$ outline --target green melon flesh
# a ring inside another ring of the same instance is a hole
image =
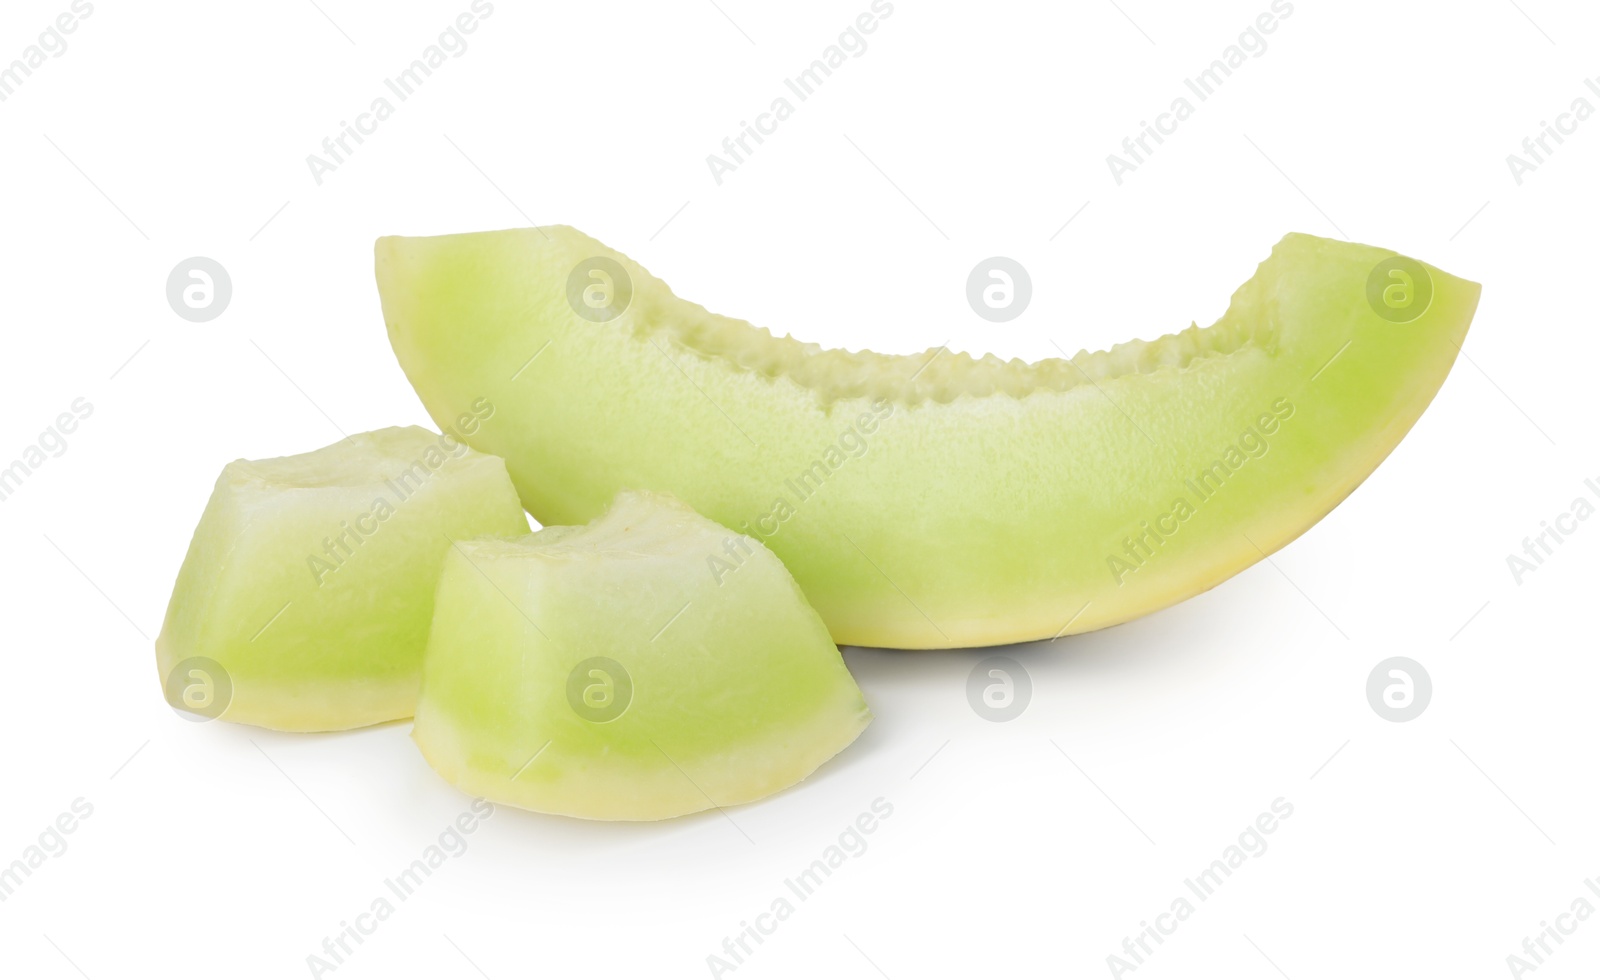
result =
[[[229,463],[218,479],[181,567],[156,648],[163,684],[182,662],[201,656],[221,665],[233,692],[221,718],[290,732],[340,730],[411,717],[414,710],[438,573],[452,538],[526,534],[529,525],[501,460],[417,426],[362,433],[319,450],[296,456]]]
[[[667,496],[629,492],[587,527],[550,527],[522,539],[463,542],[448,555],[439,584],[413,736],[431,765],[449,781],[473,796],[543,812],[607,820],[653,820],[755,800],[796,784],[855,739],[871,716],[824,625],[780,561],[753,539],[732,533]],[[723,574],[709,573],[705,557],[715,553],[731,565]]]
[[[391,344],[432,417],[447,420],[480,396],[501,408],[471,439],[473,446],[504,457],[526,507],[542,523],[577,523],[597,515],[620,488],[670,492],[721,524],[760,537],[787,565],[839,643],[911,648],[998,644],[1086,631],[1126,621],[1206,590],[1293,540],[1347,496],[1394,448],[1440,388],[1473,317],[1480,287],[1430,267],[1432,302],[1409,323],[1379,316],[1368,297],[1369,275],[1393,252],[1293,233],[1282,240],[1214,326],[1034,364],[933,351],[907,356],[826,350],[724,317],[681,299],[629,258],[568,227],[378,240],[376,272]],[[594,256],[619,262],[631,281],[631,304],[609,322],[578,316],[568,298],[569,274]]]

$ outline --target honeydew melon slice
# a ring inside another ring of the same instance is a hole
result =
[[[454,438],[416,427],[378,429],[302,455],[227,464],[216,483],[179,572],[155,651],[170,702],[200,718],[218,718],[287,731],[340,730],[410,717],[415,705],[437,577],[451,538],[526,534],[528,523],[501,460],[472,450]]]
[[[584,527],[549,527],[521,539],[462,542],[447,556],[438,591],[413,736],[432,767],[468,794],[541,812],[608,820],[652,820],[751,801],[798,783],[855,739],[872,716],[821,620],[779,560],[754,540],[718,526],[667,495],[623,493],[603,516]],[[725,576],[709,573],[705,556],[714,554],[731,563]]]
[[[1293,540],[1341,501],[1389,454],[1427,406],[1449,371],[1476,308],[1480,286],[1382,249],[1298,234],[1284,237],[1214,326],[1033,364],[933,350],[909,357],[823,349],[715,314],[678,297],[636,262],[571,228],[553,227],[424,238],[383,237],[376,245],[376,272],[391,343],[404,370],[434,419],[447,419],[483,395],[503,409],[471,438],[473,446],[504,457],[526,507],[543,524],[587,521],[624,486],[671,492],[717,522],[756,536],[783,559],[839,643],[915,648],[995,644],[1076,633],[1120,623],[1204,591]]]

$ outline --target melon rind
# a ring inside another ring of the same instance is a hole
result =
[[[778,559],[753,539],[734,534],[662,494],[626,493],[607,513],[586,527],[550,527],[518,540],[462,541],[448,554],[439,583],[413,737],[432,767],[467,794],[540,812],[604,820],[654,820],[752,801],[798,783],[855,739],[872,716],[821,620]],[[616,715],[581,712],[570,683],[589,684],[596,657],[606,662],[603,697]],[[707,572],[706,555],[720,554],[733,566],[721,576]]]
[[[680,298],[628,257],[569,227],[550,227],[422,238],[385,237],[376,244],[377,278],[392,347],[430,415],[444,421],[486,396],[502,409],[471,438],[473,446],[504,457],[527,509],[543,524],[578,524],[599,514],[620,489],[668,491],[719,523],[759,538],[785,562],[839,643],[908,648],[990,645],[1077,633],[1120,623],[1204,591],[1290,542],[1340,502],[1393,450],[1443,384],[1477,307],[1479,286],[1423,264],[1433,294],[1422,315],[1402,324],[1381,316],[1368,298],[1368,281],[1388,250],[1297,234],[1284,237],[1214,326],[1031,365],[933,350],[905,356],[826,350],[722,317]],[[620,316],[601,323],[579,315],[568,297],[568,276],[595,257],[618,263],[630,279],[632,300]],[[1244,461],[1203,498],[1187,486],[1231,450]],[[1268,446],[1258,457],[1238,445],[1253,430]],[[1133,544],[1163,522],[1175,532]],[[1187,498],[1191,515],[1173,519],[1175,502]]]
[[[453,538],[525,534],[529,525],[501,460],[414,425],[358,434],[322,449],[296,456],[229,463],[220,474],[180,569],[156,648],[162,682],[191,658],[205,658],[224,670],[231,695],[220,718],[285,731],[338,731],[412,716],[439,569]]]

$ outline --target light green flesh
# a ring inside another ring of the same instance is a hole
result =
[[[1282,240],[1214,326],[1065,359],[1026,364],[938,351],[905,357],[822,349],[715,314],[682,299],[627,257],[568,227],[384,240],[377,243],[377,276],[391,344],[432,417],[445,423],[481,397],[498,409],[469,441],[505,459],[526,507],[543,524],[590,520],[623,488],[668,491],[718,522],[761,538],[787,565],[839,643],[915,648],[997,644],[1081,632],[1127,621],[1208,589],[1294,539],[1350,493],[1400,441],[1443,383],[1477,306],[1479,286],[1429,267],[1434,296],[1425,313],[1407,324],[1381,318],[1366,301],[1367,276],[1391,251],[1295,234]],[[596,255],[620,262],[632,280],[632,305],[608,323],[581,319],[567,301],[566,280],[577,264]],[[1240,442],[1277,406],[1293,406],[1256,457]],[[1218,461],[1225,467],[1203,495],[1188,484]],[[1156,540],[1141,522],[1175,529]]]
[[[301,456],[228,463],[217,482],[180,570],[156,649],[163,684],[178,664],[194,656],[212,659],[227,672],[233,692],[222,719],[293,731],[338,731],[412,716],[439,570],[452,539],[527,533],[528,523],[502,461],[418,426],[371,431]]]
[[[751,801],[796,784],[855,739],[871,716],[823,623],[779,560],[754,540],[729,532],[667,496],[624,493],[607,513],[586,527],[551,527],[519,540],[464,542],[447,557],[439,587],[413,736],[433,768],[468,794],[529,809],[592,819],[652,820]],[[581,714],[569,691],[569,675],[596,656],[618,663],[632,687],[628,698],[621,678],[578,670],[596,703],[622,711],[603,721]],[[706,556],[721,555],[733,567],[719,576],[707,570]]]

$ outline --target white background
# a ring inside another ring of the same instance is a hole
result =
[[[709,976],[708,959],[879,796],[895,809],[854,856],[731,975],[744,977],[1109,976],[1108,958],[1280,796],[1294,816],[1133,975],[1143,978],[1498,977],[1508,957],[1599,878],[1594,614],[1599,520],[1588,522],[1518,586],[1505,560],[1596,481],[1594,291],[1600,120],[1589,120],[1518,186],[1505,158],[1581,95],[1600,68],[1600,11],[1575,2],[1299,0],[1268,43],[1119,187],[1105,159],[1269,7],[1267,0],[897,3],[868,43],[719,187],[705,161],[868,7],[868,0],[496,4],[461,57],[452,59],[319,186],[305,161],[468,7],[468,2],[97,3],[69,44],[0,105],[0,463],[19,455],[78,396],[95,412],[0,508],[5,573],[0,865],[15,859],[79,797],[94,813],[0,908],[2,971],[20,977],[293,977],[469,804],[426,767],[401,725],[316,738],[180,720],[162,701],[151,646],[194,523],[225,461],[306,451],[354,431],[428,420],[387,349],[370,265],[374,237],[568,222],[631,254],[689,298],[812,341],[909,353],[937,346],[1034,358],[1210,322],[1283,232],[1298,230],[1385,245],[1486,284],[1464,357],[1410,437],[1344,505],[1281,553],[1203,596],[1121,628],[1007,651],[1032,675],[1033,701],[1019,720],[994,725],[969,709],[964,686],[982,652],[844,651],[878,718],[859,742],[797,789],[757,804],[651,826],[589,824],[502,809],[336,971],[343,977]],[[965,305],[966,274],[989,255],[1017,258],[1033,275],[1033,305],[1011,324],[987,324]],[[195,254],[219,260],[233,276],[232,305],[206,325],[179,320],[164,298],[168,272]],[[1433,677],[1433,703],[1416,721],[1387,723],[1366,702],[1367,673],[1394,654],[1417,658]],[[0,65],[21,54],[68,0],[9,0],[0,10]],[[1600,915],[1555,947],[1537,978],[1592,977],[1600,963]]]

